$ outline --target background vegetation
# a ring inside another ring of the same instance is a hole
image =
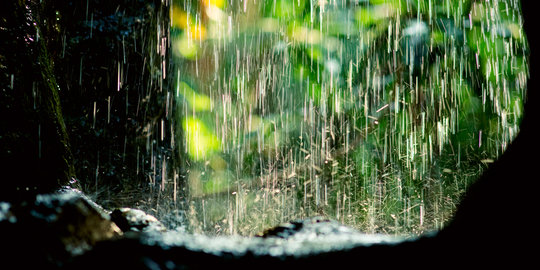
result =
[[[175,66],[176,125],[174,130],[179,163],[177,174],[186,178],[183,193],[186,198],[189,230],[214,234],[231,233],[254,234],[268,227],[291,219],[317,215],[333,218],[364,231],[401,234],[419,233],[440,228],[450,219],[464,191],[505,148],[518,132],[527,75],[527,50],[518,3],[513,1],[275,1],[174,1],[170,8],[172,48]]]

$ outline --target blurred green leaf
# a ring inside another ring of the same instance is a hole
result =
[[[221,146],[219,140],[214,134],[204,123],[204,122],[194,117],[185,117],[183,121],[183,125],[187,148],[188,153],[191,159],[196,160],[203,160],[205,159],[214,153],[220,150]]]
[[[209,111],[212,107],[212,100],[207,96],[202,94],[196,93],[186,82],[180,81],[177,86],[177,95],[181,95],[193,111],[198,112],[205,111]]]
[[[192,60],[196,59],[198,54],[199,48],[197,42],[188,38],[187,35],[181,35],[181,37],[176,39],[173,43],[173,52],[176,56],[187,59]]]
[[[276,0],[272,1],[266,1],[266,5],[265,7],[267,15],[279,18],[294,18],[300,16],[306,4],[306,0]]]
[[[230,189],[231,181],[229,173],[225,170],[217,170],[219,171],[214,171],[212,177],[208,180],[203,183],[203,187],[202,189],[205,195],[206,194],[212,194],[221,193],[226,191]]]

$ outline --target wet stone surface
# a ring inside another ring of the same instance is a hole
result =
[[[130,267],[136,269],[170,269],[187,268],[221,261],[240,262],[263,259],[277,262],[324,252],[332,252],[360,246],[393,243],[400,239],[385,236],[369,235],[358,232],[335,221],[317,217],[289,222],[267,230],[256,237],[224,236],[211,236],[191,234],[176,230],[167,230],[163,224],[153,216],[137,209],[121,208],[109,212],[75,189],[65,189],[53,194],[36,195],[35,199],[16,203],[0,202],[0,236],[3,240],[3,245],[11,248],[3,256],[9,259],[30,257],[34,260],[18,260],[22,266],[40,265],[71,269],[83,269],[103,267],[105,262],[122,267]]]
[[[333,220],[322,217],[312,217],[307,219],[291,221],[266,230],[258,236],[265,238],[275,237],[284,239],[304,237],[308,236],[341,235],[348,235],[358,233],[358,232],[348,227],[344,226]]]
[[[111,218],[120,228],[123,232],[132,231],[147,231],[162,232],[166,231],[165,226],[158,220],[153,216],[148,214],[141,210],[129,208],[120,208],[115,210],[110,214]]]
[[[82,254],[90,249],[98,242],[120,236],[122,232],[115,223],[111,221],[107,212],[78,192],[71,190],[65,190],[55,194],[37,195],[34,200],[12,203],[0,202],[0,235],[3,246],[9,248],[1,255],[7,258],[16,258],[20,256],[27,256],[33,259],[21,262],[23,263],[50,264],[54,265],[68,260],[74,256]]]

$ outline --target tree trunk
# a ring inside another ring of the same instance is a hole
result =
[[[0,102],[0,182],[0,201],[23,198],[27,195],[49,192],[69,183],[74,176],[74,168],[65,125],[62,116],[59,95],[59,89],[54,72],[54,58],[48,51],[56,42],[54,33],[60,31],[55,19],[51,14],[50,0],[41,4],[37,1],[24,1],[20,0],[4,3],[0,13],[0,81],[1,85]]]

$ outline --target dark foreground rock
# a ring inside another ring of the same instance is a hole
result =
[[[266,230],[259,235],[260,237],[267,238],[274,237],[286,239],[315,237],[330,236],[335,238],[342,235],[349,236],[359,233],[349,227],[343,226],[336,221],[321,217],[313,217],[311,218],[297,220],[282,224]]]
[[[326,268],[331,264],[348,262],[340,259],[341,255],[346,254],[352,250],[363,253],[369,258],[369,254],[375,252],[383,254],[384,250],[388,250],[387,254],[396,254],[392,250],[403,250],[397,247],[403,239],[379,235],[367,235],[343,226],[333,221],[308,219],[304,221],[295,221],[270,230],[262,237],[221,236],[215,237],[182,233],[171,231],[160,233],[126,233],[124,237],[98,243],[94,249],[76,258],[65,267],[69,269],[93,269],[105,267],[112,269],[210,269],[215,267],[222,269],[314,269]],[[371,265],[377,261],[363,261],[361,265]],[[356,259],[356,255],[344,257]]]
[[[522,265],[527,261],[515,259],[509,251],[508,241],[494,234],[488,238],[444,230],[440,233],[411,239],[381,235],[365,234],[328,219],[317,217],[289,222],[267,230],[257,237],[194,235],[179,231],[165,230],[161,222],[140,210],[125,208],[118,209],[110,213],[75,190],[65,190],[56,194],[38,195],[35,199],[21,202],[0,202],[0,235],[2,250],[0,254],[0,266],[14,265],[18,269],[179,269],[316,269],[326,269],[351,265],[360,268],[376,267],[387,268],[428,268],[443,264],[448,267],[462,266],[465,261],[478,266],[497,265],[501,262]],[[513,246],[518,251],[520,246]]]
[[[284,263],[300,262],[305,258],[319,254],[337,252],[353,248],[377,245],[391,245],[398,243],[401,239],[379,235],[366,235],[327,219],[318,217],[286,223],[266,231],[258,237],[223,236],[219,237],[196,235],[175,231],[167,231],[161,222],[140,210],[127,208],[116,209],[110,213],[76,190],[70,189],[53,194],[37,195],[34,200],[19,202],[0,202],[0,236],[3,248],[8,248],[1,253],[0,262],[13,262],[23,269],[34,266],[70,269],[174,269],[205,268],[216,263],[236,268],[245,266],[274,265]]]
[[[123,232],[133,231],[138,232],[162,232],[166,231],[165,226],[158,220],[153,216],[148,214],[141,210],[129,208],[119,208],[112,211],[111,216],[112,221],[116,223]]]
[[[37,195],[34,200],[25,201],[14,203],[0,202],[0,234],[3,250],[0,257],[17,261],[22,270],[26,264],[35,264],[57,266],[66,261],[89,250],[98,242],[120,236],[122,232],[115,223],[111,221],[107,212],[81,194],[73,190],[69,190],[55,194]]]

